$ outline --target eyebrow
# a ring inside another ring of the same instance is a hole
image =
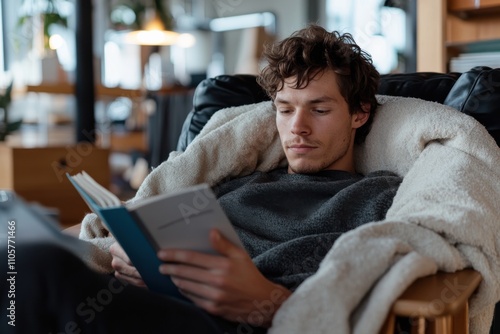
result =
[[[312,99],[307,101],[307,104],[315,104],[327,102],[336,102],[337,100],[331,97],[325,95],[317,98]],[[285,99],[280,98],[276,98],[275,101],[275,103],[284,104],[290,104],[291,102]]]

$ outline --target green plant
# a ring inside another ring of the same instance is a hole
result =
[[[13,84],[12,81],[9,86],[8,86],[3,94],[0,93],[0,110],[3,110],[3,119],[0,123],[0,141],[3,141],[8,134],[18,129],[22,121],[9,122],[9,116],[8,111],[11,100],[11,96]]]
[[[128,29],[141,29],[144,25],[145,12],[149,8],[145,4],[145,0],[119,0],[113,8],[111,14],[111,20],[115,27],[119,29],[123,28]],[[166,30],[171,30],[174,28],[174,23],[166,1],[164,0],[153,0],[152,5],[163,24]],[[134,17],[133,21],[128,21],[128,15],[132,10]]]
[[[58,8],[58,0],[24,0],[22,8],[24,8],[24,13],[18,18],[17,25],[19,27],[32,27],[34,23],[33,21],[35,15],[39,15],[42,19],[43,27],[44,45],[45,49],[49,49],[50,29],[49,31],[51,25],[56,24],[66,27],[68,26],[67,18],[61,15]],[[47,5],[43,8],[44,3]]]

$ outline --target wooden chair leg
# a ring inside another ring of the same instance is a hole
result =
[[[383,334],[394,334],[395,328],[395,317],[394,313],[390,312],[386,319],[382,328],[380,332],[378,333]]]
[[[466,303],[463,308],[451,316],[445,316],[432,319],[428,319],[421,317],[411,319],[411,334],[469,334],[469,324],[468,311],[469,313],[468,303]],[[386,333],[385,331],[380,333]]]
[[[469,332],[469,310],[468,303],[465,303],[464,307],[456,313],[453,317],[453,322],[452,324],[453,328],[453,333],[456,334],[468,334]]]
[[[415,318],[411,319],[411,334],[425,334],[426,332],[426,319],[422,317],[417,317],[419,318]]]
[[[450,316],[445,316],[441,317],[435,318],[431,327],[432,329],[431,333],[436,334],[452,334],[452,317]]]
[[[400,317],[410,317],[411,323],[411,334],[441,334],[445,333],[462,334],[468,334],[468,327],[469,323],[468,314],[468,300],[481,281],[482,277],[478,272],[470,269],[466,269],[453,273],[447,273],[441,272],[416,280],[394,303],[391,312]]]

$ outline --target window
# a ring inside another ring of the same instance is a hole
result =
[[[5,55],[4,34],[4,30],[3,25],[4,27],[3,16],[3,0],[0,0],[0,73],[1,73],[6,70],[5,63]]]
[[[414,23],[414,1],[406,0],[353,0],[349,1],[339,0],[326,0],[326,29],[331,30],[337,30],[341,32],[349,32],[360,47],[371,55],[375,66],[381,74],[400,72],[410,72],[415,71],[412,64],[415,57],[414,32],[412,27]]]

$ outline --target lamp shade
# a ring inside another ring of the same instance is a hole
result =
[[[145,21],[141,30],[132,31],[126,34],[125,38],[125,42],[133,44],[144,45],[172,45],[178,42],[179,33],[167,30],[159,16],[156,8],[148,8],[145,13]]]

